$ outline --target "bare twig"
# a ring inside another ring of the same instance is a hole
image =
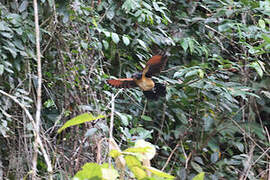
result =
[[[243,134],[248,137],[256,146],[264,152],[265,151],[252,137],[248,134],[246,132],[235,120],[231,119],[231,121],[243,132],[241,133],[245,133]],[[269,159],[270,157],[267,153],[266,155]]]
[[[172,156],[175,152],[181,143],[181,142],[180,140],[170,154],[166,162],[161,171],[165,171],[164,170],[167,166],[169,162],[172,157]]]
[[[33,174],[32,175],[32,180],[37,179],[37,165],[38,149],[38,145],[40,145],[45,161],[47,165],[47,170],[49,173],[49,179],[53,180],[52,179],[52,167],[51,162],[47,153],[44,147],[40,138],[40,126],[41,118],[40,120],[41,112],[41,97],[42,77],[41,60],[40,41],[39,21],[38,16],[38,9],[37,0],[33,0],[34,11],[35,19],[35,23],[36,43],[37,63],[38,80],[37,93],[36,113],[34,130],[35,132],[34,151],[34,153],[32,161],[32,170]]]
[[[114,105],[115,97],[113,93],[112,92],[111,105],[111,114],[110,121],[109,138],[109,142],[113,140],[113,131],[114,121],[114,117],[115,105],[114,107],[115,103]],[[109,143],[109,153],[111,150],[111,143]],[[109,158],[109,166],[111,166],[111,158]]]
[[[244,169],[243,176],[240,177],[241,180],[243,179],[245,180],[247,179],[252,166],[252,162],[254,154],[253,155],[255,146],[253,143],[250,148],[250,150],[248,154],[249,154],[247,160],[246,159],[248,166],[245,168]]]
[[[34,134],[37,138],[37,142],[40,147],[41,151],[42,151],[43,155],[48,167],[47,168],[48,171],[51,175],[52,171],[52,168],[49,157],[46,151],[42,142],[39,134],[36,134],[36,124],[33,117],[25,106],[17,100],[17,98],[1,90],[0,89],[0,93],[10,98],[11,99],[23,109],[27,117],[28,117],[34,128]],[[51,177],[50,179],[52,179]]]

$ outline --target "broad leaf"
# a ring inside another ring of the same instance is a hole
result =
[[[204,180],[205,172],[202,172],[200,173],[193,178],[192,180]]]
[[[114,43],[117,44],[118,44],[118,43],[120,40],[119,36],[118,35],[118,34],[112,32],[111,35],[111,37]]]
[[[72,126],[81,124],[87,122],[88,122],[99,119],[106,117],[103,115],[99,115],[98,117],[94,117],[91,113],[85,113],[83,114],[82,114],[73,118],[65,123],[57,132],[59,133],[65,129]]]

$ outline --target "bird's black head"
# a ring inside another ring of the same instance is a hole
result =
[[[132,79],[133,78],[137,80],[141,79],[142,77],[142,73],[135,73],[132,75]]]

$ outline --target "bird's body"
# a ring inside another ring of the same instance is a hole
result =
[[[136,80],[138,79],[134,79],[135,82],[139,87],[142,91],[148,91],[153,89],[155,85],[154,81],[150,78],[148,78],[144,76],[141,77],[143,78]]]
[[[157,100],[159,96],[165,96],[166,94],[166,89],[165,85],[159,83],[155,83],[152,79],[151,77],[156,74],[159,74],[164,67],[167,61],[167,56],[165,55],[156,55],[151,58],[147,62],[145,67],[142,72],[133,74],[132,78],[114,79],[107,80],[108,84],[109,84],[114,87],[119,88],[132,88],[139,87],[143,92],[145,96],[149,99]]]

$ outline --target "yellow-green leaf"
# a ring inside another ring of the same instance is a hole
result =
[[[128,156],[125,156],[125,159],[128,167],[137,166],[142,166],[140,161],[134,156],[130,155],[126,155]]]
[[[171,179],[174,179],[175,177],[171,175],[161,171],[155,168],[151,167],[143,166],[143,168],[149,171],[157,176]]]
[[[205,172],[201,172],[195,176],[192,180],[204,180],[204,178]]]
[[[114,169],[110,168],[101,168],[102,174],[102,178],[105,180],[116,180],[119,176],[118,172]]]
[[[147,141],[140,139],[142,140],[138,140],[135,142],[135,146],[133,147],[138,148],[147,148],[145,152],[142,154],[146,157],[144,158],[150,160],[155,156],[156,152],[155,146],[148,142],[145,142]]]
[[[57,132],[59,133],[65,129],[72,126],[81,124],[87,122],[88,122],[99,119],[106,117],[104,115],[100,115],[96,117],[95,117],[90,113],[85,113],[80,115],[79,115],[66,122]]]
[[[125,159],[128,167],[130,169],[137,179],[139,179],[139,180],[147,177],[147,175],[146,171],[142,168],[142,164],[141,163],[135,156],[127,155],[126,157],[125,155]]]
[[[101,180],[102,174],[101,170],[101,166],[99,164],[93,163],[87,163],[83,165],[82,170],[78,171],[73,178],[73,180],[82,180],[94,178],[99,179]]]
[[[114,158],[115,158],[121,155],[121,154],[122,153],[117,150],[111,150],[110,152],[110,156]]]

